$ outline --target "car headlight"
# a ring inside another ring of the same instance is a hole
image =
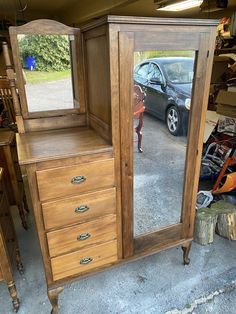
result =
[[[185,105],[186,109],[190,110],[191,103],[191,99],[189,98],[188,97],[185,101]]]

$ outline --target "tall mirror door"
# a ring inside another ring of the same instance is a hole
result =
[[[133,232],[135,238],[181,222],[181,215],[185,169],[186,153],[188,138],[188,126],[191,104],[192,85],[194,76],[195,51],[139,51],[134,53],[133,92],[133,126],[134,130],[133,139],[133,215],[134,223]]]

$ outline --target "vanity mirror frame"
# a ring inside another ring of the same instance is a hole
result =
[[[14,65],[15,67],[17,87],[20,100],[20,112],[15,114],[18,116],[17,118],[18,129],[21,134],[28,131],[35,131],[50,128],[76,126],[85,124],[85,116],[86,106],[85,101],[84,70],[82,50],[80,30],[77,28],[69,27],[59,22],[45,19],[39,19],[17,27],[10,27],[9,29]],[[31,35],[65,35],[69,37],[70,48],[71,52],[70,56],[71,62],[71,74],[72,86],[73,102],[77,107],[69,109],[63,109],[29,112],[23,74],[20,59],[20,54],[18,42],[18,34]],[[46,121],[42,121],[43,117]]]

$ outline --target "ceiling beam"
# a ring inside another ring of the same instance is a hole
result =
[[[109,14],[111,10],[117,8],[121,8],[134,2],[136,2],[139,0],[102,0],[96,1],[92,0],[88,0],[86,1],[77,1],[70,5],[66,7],[60,15],[58,15],[61,21],[67,24],[70,23],[79,23],[79,24],[94,18],[107,14]]]

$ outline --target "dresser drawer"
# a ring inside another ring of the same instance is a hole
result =
[[[89,271],[89,270],[100,267],[104,265],[111,264],[117,260],[117,240],[109,242],[103,244],[92,247],[88,249],[84,249],[68,254],[58,257],[52,258],[51,261],[52,272],[53,276],[53,280],[57,280]]]
[[[89,222],[81,224],[71,227],[65,228],[47,233],[49,252],[50,256],[52,257],[66,253],[71,251],[80,249],[92,245],[97,245],[109,241],[113,240],[117,238],[116,223],[116,215],[108,215],[108,216]]]
[[[42,208],[44,221],[45,229],[60,228],[71,224],[84,222],[93,219],[95,219],[108,214],[116,214],[116,190],[117,189],[113,188],[105,190],[99,191],[63,199],[58,201],[53,201],[42,204]]]
[[[85,192],[91,191],[102,188],[110,187],[114,186],[114,160],[112,159],[105,160],[64,167],[44,170],[38,171],[36,173],[38,185],[40,200],[43,201],[59,197],[70,196]]]

